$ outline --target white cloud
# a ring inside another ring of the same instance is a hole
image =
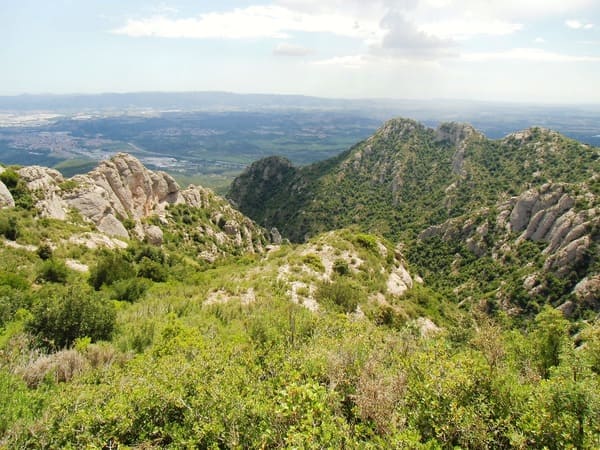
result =
[[[500,36],[511,34],[517,32],[523,28],[522,24],[508,22],[495,19],[488,19],[484,17],[475,17],[471,14],[466,14],[465,16],[442,20],[425,24],[421,27],[424,31],[439,37],[448,39],[465,40],[479,35]]]
[[[402,14],[396,13],[390,13],[384,17],[381,23],[382,28],[387,30],[379,48],[384,51],[397,55],[420,59],[434,59],[442,56],[446,56],[453,52],[452,48],[455,44],[449,39],[443,39],[420,30]]]
[[[588,30],[593,28],[595,26],[591,23],[585,23],[578,20],[572,19],[565,21],[565,25],[569,28],[578,30],[579,29],[584,29]]]
[[[540,37],[536,37],[534,40],[534,43],[541,44],[547,43],[546,42],[546,40],[544,38]]]
[[[206,13],[193,18],[173,18],[159,15],[141,19],[129,19],[123,27],[113,30],[113,33],[136,37],[186,38],[204,39],[288,38],[290,32],[330,33],[342,36],[370,40],[380,39],[380,29],[376,22],[360,19],[346,15],[329,13],[312,14],[295,11],[276,5],[268,5],[234,9],[230,11]]]
[[[306,56],[315,52],[312,49],[305,47],[288,43],[286,42],[282,42],[277,45],[273,50],[273,54],[277,56],[291,56],[295,57],[300,56]]]
[[[480,52],[466,53],[461,55],[461,59],[465,61],[472,62],[505,61],[547,62],[555,63],[574,62],[600,62],[600,57],[594,56],[587,56],[571,55],[552,52],[536,48],[515,48],[510,50],[495,52]]]
[[[358,54],[358,55],[340,56],[322,60],[315,61],[310,64],[321,66],[330,66],[341,67],[349,69],[359,69],[369,64],[374,62],[376,59],[371,55],[362,54]]]
[[[451,0],[444,2],[447,10],[470,12],[476,16],[492,18],[496,18],[500,20],[519,20],[561,15],[567,14],[593,6],[597,4],[597,0],[488,0],[484,1],[480,0]],[[419,5],[426,6],[431,6],[440,0],[421,0]]]

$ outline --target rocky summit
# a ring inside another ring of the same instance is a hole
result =
[[[374,135],[335,158],[308,166],[296,168],[280,158],[267,158],[254,163],[234,181],[227,196],[243,211],[265,227],[277,227],[283,236],[299,242],[323,231],[351,225],[403,242],[407,249],[407,257],[418,267],[426,281],[448,290],[448,295],[471,299],[484,295],[493,299],[492,304],[514,312],[527,309],[532,297],[543,304],[549,299],[555,306],[583,298],[576,294],[576,286],[586,285],[587,299],[597,294],[598,252],[600,208],[600,150],[567,138],[551,130],[535,127],[495,140],[488,139],[468,124],[446,123],[433,130],[409,119],[394,119],[385,123]],[[586,301],[576,303],[581,310],[600,309],[599,303]],[[535,256],[535,262],[523,257],[528,247]],[[491,279],[483,277],[489,270]],[[481,282],[473,284],[473,277]]]
[[[267,234],[209,189],[193,185],[182,189],[171,176],[163,172],[155,172],[148,169],[137,159],[129,154],[120,153],[107,160],[103,161],[89,173],[66,179],[57,170],[38,166],[25,166],[16,171],[33,198],[35,208],[41,217],[63,220],[67,220],[71,211],[75,211],[102,233],[112,237],[145,239],[159,245],[163,240],[163,228],[169,224],[168,208],[179,206],[207,211],[207,222],[198,228],[216,243],[209,250],[215,253],[218,246],[227,245],[237,246],[252,252],[261,250]],[[14,200],[3,182],[0,186],[0,201],[6,206],[14,206]]]

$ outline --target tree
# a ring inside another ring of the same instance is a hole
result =
[[[549,378],[549,368],[559,365],[561,352],[568,337],[567,333],[569,324],[561,312],[549,306],[545,306],[543,310],[535,317],[535,324],[534,339],[536,343],[538,360],[538,367],[543,378]]]

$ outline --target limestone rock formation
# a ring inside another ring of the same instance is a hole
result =
[[[159,226],[146,223],[145,219],[156,217],[161,224],[168,224],[169,206],[182,205],[192,208],[209,209],[210,223],[199,227],[197,231],[209,235],[218,244],[239,247],[251,252],[262,251],[262,241],[266,240],[267,233],[262,231],[250,220],[235,210],[225,201],[208,189],[192,185],[182,190],[171,176],[163,172],[154,172],[145,168],[141,162],[129,154],[120,153],[108,160],[102,162],[91,172],[65,180],[57,170],[36,166],[23,167],[18,172],[36,199],[36,206],[41,216],[63,220],[67,218],[70,210],[75,210],[86,220],[94,224],[99,231],[107,235],[126,239],[134,236],[159,246],[163,241],[163,232]],[[210,252],[213,258],[216,250]]]
[[[597,223],[600,212],[596,208],[584,209],[575,209],[575,200],[572,195],[566,192],[566,186],[559,184],[546,184],[540,188],[527,191],[514,200],[514,205],[509,217],[509,222],[506,226],[508,231],[521,233],[517,241],[530,240],[534,242],[543,242],[548,244],[542,253],[548,256],[544,266],[545,270],[551,270],[560,276],[564,276],[575,266],[581,263],[586,256],[586,252],[592,243],[590,235],[594,223]]]
[[[600,310],[600,273],[592,276],[586,277],[579,282],[575,287],[573,291],[578,301],[583,304],[596,310]]]
[[[454,123],[445,123],[435,130],[435,136],[437,141],[449,141],[456,147],[456,151],[453,156],[452,165],[452,172],[459,175],[465,175],[466,173],[464,169],[465,155],[467,146],[467,142],[472,136],[483,137],[483,135],[476,131],[470,124]]]
[[[511,257],[525,241],[540,243],[540,266],[534,267],[533,263],[522,279],[522,286],[529,296],[544,296],[549,289],[548,277],[554,277],[566,284],[567,294],[572,291],[577,301],[563,302],[559,308],[568,318],[578,312],[580,304],[586,309],[600,310],[600,302],[595,299],[599,296],[598,275],[592,267],[598,246],[598,224],[600,220],[600,209],[593,193],[588,190],[586,184],[547,183],[539,187],[527,190],[515,197],[498,202],[495,209],[485,208],[461,217],[450,219],[439,225],[431,226],[420,233],[419,239],[426,240],[437,237],[447,241],[462,242],[469,251],[479,257],[488,255],[498,260]]]
[[[14,200],[11,194],[8,189],[1,180],[0,182],[0,208],[7,207],[12,207],[15,205]]]

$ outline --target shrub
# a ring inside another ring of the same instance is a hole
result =
[[[131,218],[124,218],[122,221],[123,226],[129,231],[133,230],[135,228],[136,224],[135,220]]]
[[[315,294],[315,299],[319,302],[333,307],[347,313],[355,311],[359,303],[361,296],[361,288],[350,280],[343,278],[339,278],[332,282],[325,282],[320,285]]]
[[[109,339],[114,328],[116,313],[112,303],[80,285],[68,288],[62,287],[42,290],[32,309],[32,317],[26,325],[26,329],[37,337],[41,344],[49,348],[63,348],[68,347],[78,338],[88,336],[92,341]]]
[[[339,275],[348,275],[350,274],[350,270],[347,262],[343,259],[337,259],[334,261],[333,268],[334,272],[338,274]]]
[[[5,184],[9,191],[16,188],[20,180],[20,178],[17,172],[10,168],[6,168],[0,175],[0,180]]]
[[[10,272],[0,271],[0,287],[9,287],[13,289],[23,291],[29,288],[29,284],[28,280],[19,274]]]
[[[137,276],[140,277],[147,278],[154,281],[159,282],[163,282],[167,280],[167,272],[164,266],[159,263],[144,257],[139,264]]]
[[[13,241],[17,239],[19,235],[19,228],[17,219],[12,216],[10,217],[0,217],[0,232],[5,238]]]
[[[113,252],[104,254],[98,261],[97,264],[90,269],[90,274],[89,283],[95,290],[99,290],[104,285],[111,285],[117,281],[135,277],[135,272],[133,266],[125,257],[121,252]]]
[[[38,280],[42,281],[58,283],[65,283],[67,280],[69,270],[65,264],[62,260],[57,260],[53,258],[47,260],[43,263],[38,275]]]
[[[115,282],[112,287],[113,287],[114,297],[120,301],[135,302],[143,296],[150,286],[150,282],[146,279],[132,278]]]
[[[73,180],[66,180],[60,183],[59,182],[59,187],[62,191],[67,192],[71,192],[75,190],[78,186],[77,182]]]
[[[29,293],[22,290],[18,290],[2,284],[3,278],[4,277],[0,276],[0,329],[10,322],[15,319],[15,315],[20,308],[28,309],[30,306],[31,299]],[[0,337],[2,334],[0,331]]]
[[[302,259],[303,263],[310,267],[317,272],[321,273],[325,271],[325,268],[319,256],[314,254],[307,254]]]
[[[34,203],[33,199],[24,181],[20,177],[17,172],[10,168],[9,168],[0,174],[0,181],[2,181],[10,192],[15,202],[15,206],[25,209],[31,209]]]
[[[377,241],[375,237],[371,235],[361,233],[356,235],[355,238],[356,243],[368,250],[375,251],[377,251]]]
[[[43,260],[47,260],[51,258],[53,253],[52,249],[49,244],[45,243],[39,246],[37,251],[37,255]]]
[[[29,364],[19,371],[28,387],[33,388],[37,387],[46,380],[56,382],[67,382],[76,376],[84,372],[89,364],[82,354],[75,350],[64,350],[48,355],[44,355]]]

